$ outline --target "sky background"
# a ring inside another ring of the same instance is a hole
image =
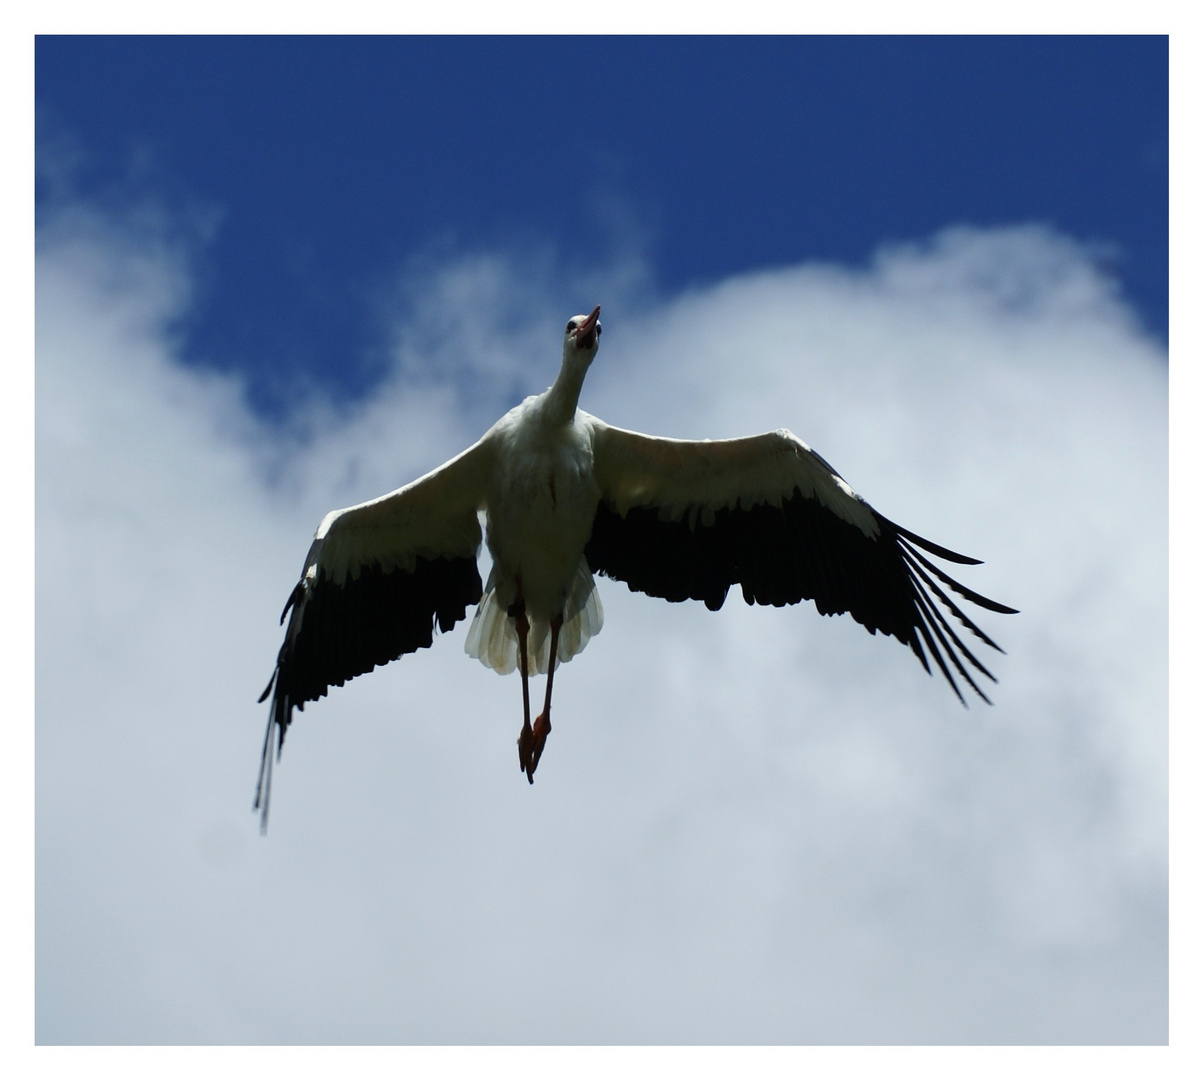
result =
[[[1165,39],[40,39],[37,45],[37,753],[36,1034],[40,1043],[669,1043],[1164,1042],[1167,1031],[1166,593],[1167,77]],[[601,302],[606,332],[581,405],[612,423],[670,436],[725,437],[789,426],[883,513],[924,536],[986,560],[960,579],[1023,612],[982,622],[1009,654],[994,659],[996,707],[965,710],[896,643],[812,611],[666,605],[603,581],[606,628],[556,681],[558,723],[532,788],[516,770],[520,688],[463,657],[464,623],[430,650],[351,683],[299,716],[276,774],[271,834],[262,841],[250,806],[266,707],[255,705],[280,643],[276,620],[322,514],[397,487],[465,447],[505,410],[555,377],[563,321]]]

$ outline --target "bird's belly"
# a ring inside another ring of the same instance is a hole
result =
[[[529,615],[549,618],[561,612],[592,528],[598,497],[591,475],[567,462],[549,462],[511,481],[494,506],[490,506],[488,518],[488,545],[495,564],[499,600],[507,606],[516,600],[519,584]]]

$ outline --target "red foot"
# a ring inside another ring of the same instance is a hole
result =
[[[538,715],[534,724],[532,735],[532,755],[528,775],[529,780],[533,783],[533,774],[536,769],[542,754],[547,737],[552,729],[548,713]]]

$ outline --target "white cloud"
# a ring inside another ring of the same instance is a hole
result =
[[[788,425],[821,452],[883,513],[933,540],[986,560],[961,580],[1023,611],[982,620],[1010,655],[984,659],[1000,678],[995,707],[966,710],[898,644],[812,611],[666,605],[605,582],[606,629],[557,679],[556,727],[532,789],[517,768],[520,691],[462,655],[463,625],[433,648],[336,691],[298,717],[277,772],[271,834],[260,841],[250,803],[266,707],[255,705],[279,644],[277,617],[321,514],[397,486],[461,449],[521,393],[543,388],[556,372],[562,288],[524,286],[514,259],[492,254],[427,268],[397,335],[398,366],[373,398],[343,416],[313,405],[301,441],[261,427],[243,408],[237,382],[178,365],[170,320],[189,303],[187,262],[173,248],[101,227],[86,216],[43,235],[37,282],[37,1039],[42,1042],[1146,1042],[1166,1039],[1166,363],[1077,244],[1043,229],[951,230],[924,244],[883,250],[867,271],[815,264],[741,277],[649,309],[595,278],[574,307],[603,303],[606,334],[581,404],[612,423],[668,435],[722,437]]]

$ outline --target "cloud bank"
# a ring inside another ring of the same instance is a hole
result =
[[[1167,388],[1165,352],[1144,334],[1087,249],[1047,229],[947,230],[921,243],[883,248],[867,268],[806,264],[747,275],[664,300],[643,301],[630,265],[565,282],[504,252],[442,257],[400,284],[390,373],[367,400],[337,410],[301,400],[289,425],[265,425],[246,408],[238,381],[179,364],[177,323],[192,302],[191,254],[158,234],[78,211],[45,224],[37,260],[37,1040],[42,1043],[1148,1043],[1167,1039]],[[882,513],[932,540],[986,560],[962,580],[1023,612],[982,622],[1009,654],[990,658],[996,706],[965,709],[898,644],[806,607],[778,610],[664,604],[604,581],[605,629],[557,678],[557,725],[532,788],[517,770],[520,688],[463,656],[464,623],[424,652],[348,684],[298,717],[277,770],[271,834],[261,841],[250,805],[267,706],[255,705],[280,643],[276,620],[322,514],[397,487],[467,446],[501,412],[554,377],[564,318],[601,302],[607,332],[581,406],[614,424],[679,437],[730,437],[786,425],[815,447]]]

